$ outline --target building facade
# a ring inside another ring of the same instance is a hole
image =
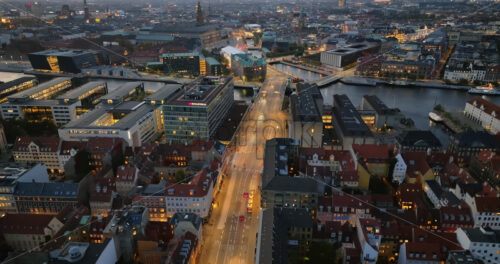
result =
[[[167,141],[172,142],[190,142],[195,139],[208,140],[214,135],[218,127],[221,125],[233,104],[234,100],[233,90],[234,86],[232,77],[204,77],[188,85],[168,102],[163,107],[163,116]]]

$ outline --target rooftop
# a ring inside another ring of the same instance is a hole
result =
[[[144,100],[147,101],[159,101],[158,103],[162,101],[164,103],[172,97],[182,86],[178,84],[166,84],[152,94],[148,95]]]
[[[80,99],[81,96],[83,96],[88,93],[97,88],[104,87],[102,86],[106,87],[106,82],[96,81],[91,81],[81,86],[71,90],[57,97],[57,99]]]
[[[304,178],[284,176],[275,176],[261,189],[265,190],[281,192],[290,192],[313,193],[319,193],[319,187],[317,183],[314,179],[308,178]]]
[[[382,114],[386,115],[400,113],[400,110],[396,108],[390,108],[382,101],[375,95],[366,95],[362,98],[365,99],[378,114]]]
[[[100,99],[105,100],[121,100],[125,97],[130,94],[136,89],[144,86],[144,84],[140,82],[126,82],[126,83],[117,88],[110,93],[106,95],[105,95]]]
[[[25,182],[18,183],[14,192],[14,196],[24,196],[47,197],[62,197],[77,198],[78,193],[78,189],[79,183],[51,182],[47,183]]]
[[[32,53],[30,54],[37,55],[49,56],[68,57],[73,57],[81,55],[90,53],[94,53],[96,51],[91,50],[87,50],[69,49],[48,49],[50,50],[46,50]]]
[[[73,128],[77,129],[88,128],[111,129],[127,130],[134,126],[138,121],[150,112],[154,111],[154,107],[143,102],[128,101],[117,105],[114,107],[103,107],[97,108],[75,120],[69,122],[62,128],[67,129]],[[118,120],[115,119],[111,120],[112,113],[121,113],[126,114]],[[110,122],[105,122],[107,120]]]
[[[493,230],[489,228],[484,229],[482,228],[464,228],[466,229],[462,229],[467,236],[471,242],[476,242],[489,243],[500,244],[500,230]]]
[[[290,100],[290,104],[292,115],[294,121],[313,122],[322,122],[322,96],[316,84],[297,84],[297,94],[291,95]]]
[[[36,77],[32,76],[28,76],[19,78],[16,79],[8,82],[2,83],[0,85],[0,92],[2,92],[2,91],[12,87],[29,81],[36,80]]]
[[[178,92],[167,104],[170,105],[199,106],[207,106],[219,93],[223,89],[228,85],[232,85],[232,77],[200,77],[192,82],[188,84],[184,85],[183,90]]]
[[[199,229],[201,227],[202,219],[197,214],[191,213],[175,213],[172,217],[170,221],[170,224],[174,226],[175,226],[180,222],[189,222],[197,229]]]
[[[345,136],[372,136],[372,133],[362,119],[360,115],[357,110],[349,99],[346,94],[335,94],[334,97],[334,101],[333,114],[340,128]]]
[[[17,93],[13,95],[9,96],[9,98],[20,99],[24,98],[28,98],[51,87],[67,81],[70,81],[72,79],[69,77],[58,77],[46,82],[44,82],[34,87]]]
[[[60,141],[59,138],[55,137],[18,137],[15,142],[14,144],[13,151],[17,151],[22,152],[29,151],[28,147],[32,143],[33,143],[39,147],[39,151],[42,152],[57,152],[59,148]]]
[[[441,143],[440,142],[437,138],[431,131],[427,130],[410,130],[405,132],[400,136],[398,137],[398,141],[401,145],[405,146],[426,147],[441,147]]]
[[[0,229],[3,234],[38,234],[40,235],[45,233],[44,230],[52,220],[56,217],[52,215],[34,214],[30,214],[28,218],[26,214],[6,214],[4,217],[0,218]]]

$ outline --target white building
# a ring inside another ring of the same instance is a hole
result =
[[[232,55],[239,54],[245,54],[244,52],[237,48],[232,46],[227,46],[221,49],[221,55],[225,58],[228,63],[227,67],[230,68],[231,68],[231,59]]]
[[[500,230],[495,230],[479,228],[474,228],[464,229],[460,228],[456,230],[457,240],[460,244],[462,248],[470,251],[473,257],[479,260],[483,263],[500,263]]]
[[[403,182],[406,176],[407,165],[406,164],[401,154],[398,154],[396,157],[397,161],[394,167],[392,178],[392,181],[397,183],[400,184]]]
[[[468,193],[465,196],[465,201],[471,209],[475,227],[490,227],[497,230],[500,230],[500,199],[497,197],[471,197]]]
[[[121,138],[130,146],[140,146],[144,143],[149,142],[155,139],[159,132],[156,116],[156,113],[159,109],[144,102],[136,102],[131,101],[124,102],[115,106],[105,106],[97,108],[76,120],[70,122],[58,130],[59,136],[62,140],[71,141],[85,139],[93,137],[110,137]]]
[[[358,240],[359,240],[361,248],[361,257],[362,263],[371,264],[375,264],[377,260],[378,256],[378,252],[380,245],[382,237],[380,233],[380,223],[378,220],[365,218],[366,219],[362,219],[356,216],[356,224]]]
[[[446,69],[444,73],[444,80],[460,81],[461,79],[465,79],[469,81],[479,80],[480,81],[484,81],[485,79],[486,73],[486,69],[473,69],[472,66],[468,69]]]
[[[500,106],[497,105],[485,99],[479,97],[475,97],[467,102],[465,106],[465,115],[475,121],[481,124],[482,127],[489,131],[493,134],[500,132]]]
[[[213,199],[214,179],[211,177],[216,177],[213,172],[209,172],[205,169],[197,173],[190,182],[181,184],[174,185],[167,189],[165,195],[165,199],[167,211],[167,217],[171,217],[176,213],[194,213],[203,218],[208,217],[211,209]]]

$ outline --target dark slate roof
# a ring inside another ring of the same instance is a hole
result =
[[[483,189],[483,185],[480,183],[466,183],[460,182],[458,184],[462,192],[467,193],[473,197],[477,194],[481,192]]]
[[[382,101],[375,95],[366,95],[362,97],[373,107],[373,109],[379,114],[383,114],[385,115],[399,113],[400,111],[399,109],[395,108],[390,108]]]
[[[284,176],[274,176],[269,182],[262,190],[279,191],[295,192],[310,193],[318,193],[318,186],[317,182],[313,179],[309,178],[304,178]]]
[[[487,132],[483,131],[467,131],[454,135],[453,139],[457,145],[462,148],[500,148],[500,144],[495,137]]]
[[[105,243],[90,243],[89,246],[85,252],[85,254],[83,258],[73,263],[77,264],[96,263],[99,258],[106,248],[111,241],[111,239],[110,238],[106,238],[104,242]],[[50,259],[48,263],[51,264],[68,264],[69,262],[65,260],[51,259]]]
[[[372,136],[372,134],[368,127],[364,122],[361,117],[359,113],[350,100],[345,94],[335,95],[334,96],[334,101],[333,114],[344,136],[355,136],[368,137]]]
[[[443,193],[443,191],[441,187],[440,186],[437,181],[433,180],[427,180],[426,183],[435,195],[436,195],[439,199]]]
[[[191,222],[192,225],[197,229],[199,229],[201,226],[201,217],[193,213],[175,213],[172,217],[169,224],[174,226],[176,225],[180,222],[184,221]]]
[[[297,88],[298,92],[297,94],[293,94],[290,98],[290,103],[292,115],[293,119],[298,121],[307,122],[322,122],[322,105],[318,105],[316,102],[320,99],[322,102],[322,96],[316,84],[298,84]]]
[[[441,147],[441,143],[437,138],[431,131],[427,130],[410,130],[403,133],[403,134],[398,137],[398,141],[401,145],[406,146],[419,146],[426,147],[424,146],[435,147]]]
[[[290,249],[288,233],[288,230],[293,227],[304,228],[312,228],[312,215],[308,210],[304,209],[295,209],[289,208],[275,207],[273,214],[273,225],[274,229],[273,236],[273,250],[272,255],[273,263],[288,263],[288,253]]]
[[[492,230],[492,229],[488,227],[484,229],[487,232],[481,232],[483,231],[479,228],[468,228],[462,230],[467,234],[467,235],[469,239],[473,242],[494,243],[500,244],[500,230]]]
[[[278,175],[282,175],[283,176],[288,175],[288,162],[294,148],[297,148],[298,152],[298,142],[290,138],[276,138],[266,141],[264,157],[264,170],[262,178],[263,186],[265,186],[270,179]]]
[[[78,191],[78,183],[51,182],[45,183],[32,183],[34,182],[22,183],[18,183],[14,192],[14,195],[19,196],[29,196],[52,197],[77,197]]]

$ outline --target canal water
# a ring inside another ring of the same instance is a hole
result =
[[[428,113],[433,110],[435,104],[441,104],[445,109],[452,110],[463,110],[467,101],[475,96],[464,91],[460,91],[439,89],[433,89],[417,87],[400,87],[380,85],[376,87],[366,86],[347,85],[340,83],[336,83],[321,89],[325,104],[333,105],[333,94],[346,94],[355,106],[360,106],[363,95],[377,95],[387,106],[399,108],[403,114],[410,118],[415,122],[415,126],[419,129],[425,130],[429,129],[439,138],[443,145],[447,145],[449,140],[449,136],[441,126],[435,126],[428,118]],[[322,77],[322,75],[291,66],[280,64],[275,64],[274,66],[278,69],[292,74],[307,81],[313,81]],[[489,100],[500,105],[500,96],[494,97],[485,97]]]

